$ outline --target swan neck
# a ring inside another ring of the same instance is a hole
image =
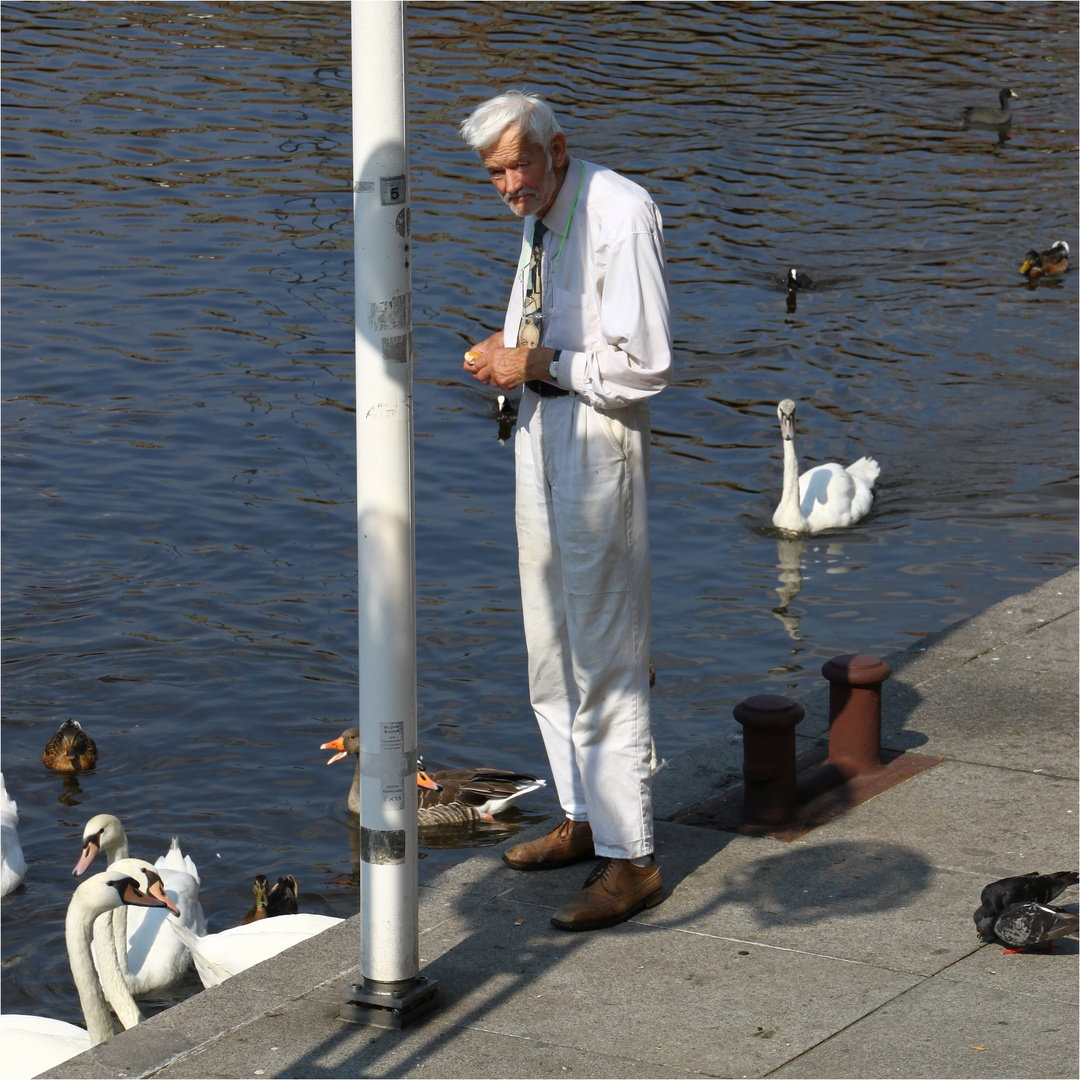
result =
[[[94,965],[91,949],[91,938],[94,919],[96,915],[76,893],[69,905],[65,925],[65,936],[71,970],[77,989],[83,1014],[92,1045],[97,1045],[110,1039],[113,1034],[112,1016],[108,1009]]]
[[[108,866],[119,859],[125,859],[129,857],[129,849],[127,837],[123,829],[119,826],[119,836],[115,838],[110,836],[107,840],[103,836],[103,840]]]
[[[127,909],[125,905],[97,917],[94,926],[94,955],[103,994],[126,1030],[142,1022],[144,1018],[130,991],[128,983],[129,973],[126,944],[127,938]]]
[[[782,493],[778,511],[786,518],[785,527],[790,528],[805,522],[799,503],[799,468],[794,439],[784,439],[783,444],[784,464]]]

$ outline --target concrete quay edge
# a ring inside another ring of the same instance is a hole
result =
[[[189,999],[42,1075],[52,1077],[631,1076],[1077,1076],[1077,941],[1065,938],[1051,953],[1010,956],[976,941],[970,916],[982,885],[1005,874],[1070,869],[1077,863],[1077,568],[1069,572],[885,657],[893,671],[883,690],[883,746],[941,756],[943,763],[790,843],[684,826],[670,820],[678,811],[707,799],[741,780],[741,744],[722,736],[672,760],[654,779],[658,849],[667,895],[663,904],[610,931],[564,934],[547,924],[551,911],[579,887],[588,865],[537,874],[518,874],[502,865],[499,848],[483,850],[420,887],[421,970],[440,982],[440,1008],[402,1033],[351,1025],[336,1019],[340,988],[359,978],[359,916]],[[799,699],[807,712],[798,736],[807,748],[827,733],[828,688]]]

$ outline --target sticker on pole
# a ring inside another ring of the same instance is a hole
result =
[[[381,196],[382,205],[390,205],[406,202],[406,178],[403,174],[398,176],[380,178]]]
[[[380,751],[382,755],[399,755],[404,749],[404,722],[397,722],[380,723]],[[404,807],[405,786],[402,777],[391,778],[383,776],[381,780],[381,800],[384,805],[399,809]]]

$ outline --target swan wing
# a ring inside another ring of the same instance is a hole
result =
[[[339,918],[306,913],[274,917],[231,928],[222,932],[198,937],[179,925],[175,917],[169,916],[169,924],[190,949],[205,987],[212,986],[299,943],[324,930],[343,921]]]
[[[17,832],[17,804],[8,796],[1,772],[0,775],[0,895],[6,895],[18,887],[25,878],[26,864]]]
[[[0,1040],[3,1044],[3,1075],[6,1080],[27,1080],[90,1048],[91,1040],[87,1031],[75,1025],[50,1018],[23,1014],[3,1014],[0,1018]]]
[[[204,988],[214,987],[230,977],[235,973],[221,966],[207,954],[204,945],[208,938],[217,935],[198,936],[173,916],[167,920],[169,926],[191,955]]]
[[[158,858],[154,863],[156,869],[166,869],[190,874],[197,883],[201,884],[201,879],[194,862],[190,857],[183,855],[180,849],[178,837],[173,837],[169,850],[165,855]]]
[[[848,466],[846,471],[854,478],[857,484],[861,481],[872,491],[881,471],[878,463],[875,459],[864,456]]]
[[[855,481],[844,468],[835,462],[829,462],[806,471],[799,478],[799,496],[801,513],[808,523],[810,532],[814,533],[833,528],[843,527],[850,523],[850,510],[855,492]]]

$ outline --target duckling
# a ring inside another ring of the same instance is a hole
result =
[[[1011,108],[1009,102],[1010,98],[1018,99],[1018,95],[1013,92],[1008,88],[1003,88],[999,93],[1000,108],[995,110],[991,107],[979,106],[968,106],[963,111],[963,116],[965,123],[983,124],[993,126],[1001,126],[1011,122]]]
[[[1059,240],[1048,249],[1040,252],[1035,249],[1029,250],[1025,256],[1019,271],[1021,275],[1025,275],[1031,280],[1043,276],[1063,274],[1068,269],[1069,245],[1065,241]]]
[[[298,913],[298,885],[294,876],[288,875],[278,878],[277,882],[270,888],[267,899],[266,908],[267,917],[271,917]]]
[[[68,719],[48,742],[42,754],[42,762],[50,769],[65,772],[75,772],[93,769],[96,765],[98,753],[93,739],[83,730],[78,722]]]
[[[252,887],[252,891],[255,897],[255,903],[248,911],[241,920],[240,925],[245,925],[264,918],[268,916],[268,880],[266,876],[260,873],[255,876]]]

